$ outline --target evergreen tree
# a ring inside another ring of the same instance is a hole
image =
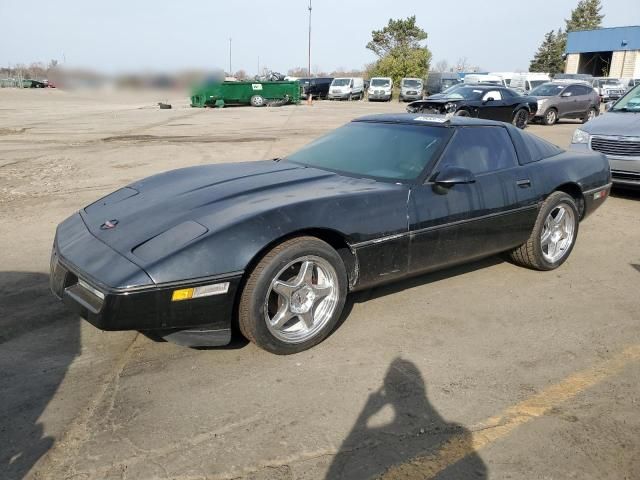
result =
[[[570,32],[582,30],[588,30],[600,28],[604,17],[600,12],[602,8],[600,0],[581,0],[576,7],[571,13],[570,19],[565,20],[566,24],[565,31]]]
[[[545,72],[552,74],[560,73],[564,71],[564,53],[566,48],[567,32],[600,28],[604,17],[600,12],[602,7],[600,0],[580,0],[575,8],[571,11],[571,17],[565,21],[566,27],[565,32],[558,28],[557,32],[552,31],[547,33],[543,41],[530,64],[530,71]]]
[[[426,78],[431,58],[431,53],[428,48],[421,43],[427,38],[427,33],[416,24],[416,17],[412,16],[405,19],[389,20],[388,24],[383,29],[372,32],[372,40],[367,44],[366,48],[374,52],[379,58],[371,69],[370,73],[375,76],[385,76],[392,77],[395,84],[399,84],[401,77],[411,77]]]

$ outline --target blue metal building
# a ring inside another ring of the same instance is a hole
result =
[[[573,32],[568,33],[566,49],[567,59],[565,73],[577,73],[620,78],[640,78],[640,26],[626,26]]]

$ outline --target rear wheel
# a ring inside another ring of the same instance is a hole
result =
[[[527,242],[508,253],[512,261],[520,265],[539,270],[552,270],[560,266],[569,256],[575,244],[579,226],[579,214],[574,198],[563,192],[554,192],[546,199],[541,208],[531,234]]]
[[[586,114],[582,119],[582,123],[585,123],[596,118],[597,114],[596,108],[591,107]]]
[[[250,102],[252,106],[257,107],[261,107],[265,105],[265,98],[259,95],[255,95],[251,97]]]
[[[308,349],[322,341],[336,325],[342,312],[347,292],[347,278],[344,265],[338,253],[329,245],[314,237],[298,237],[286,241],[275,247],[262,258],[251,273],[241,295],[238,314],[240,330],[245,337],[267,351],[277,354],[292,354]]]
[[[557,111],[552,108],[547,111],[543,117],[543,121],[544,125],[552,125],[556,123],[558,119]]]
[[[512,124],[518,128],[523,129],[527,127],[529,116],[529,111],[524,108],[520,108],[522,109],[517,110],[514,115],[512,120]]]

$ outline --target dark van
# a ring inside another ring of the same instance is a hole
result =
[[[425,88],[427,96],[439,93],[454,85],[462,82],[457,73],[449,72],[434,72],[429,74],[427,80],[426,88]]]
[[[333,77],[320,77],[318,78],[306,78],[298,80],[302,88],[301,97],[303,98],[307,98],[310,93],[315,98],[326,99],[329,91],[329,88],[333,80]]]

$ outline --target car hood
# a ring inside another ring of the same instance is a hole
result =
[[[94,236],[141,267],[178,249],[197,238],[223,229],[231,224],[257,215],[261,212],[284,205],[335,195],[371,190],[376,182],[342,176],[328,171],[300,166],[289,162],[261,161],[199,166],[176,170],[153,176],[132,184],[109,195],[88,206],[80,212],[88,228]]]
[[[626,112],[608,112],[590,121],[586,124],[580,127],[581,130],[593,135],[609,135],[632,136],[640,136],[640,113]]]

